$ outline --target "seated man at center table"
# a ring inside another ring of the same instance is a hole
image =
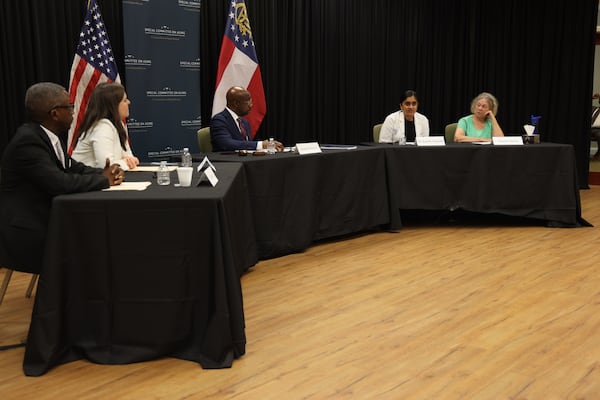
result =
[[[211,121],[210,126],[211,143],[214,151],[253,150],[258,150],[267,149],[268,144],[268,140],[260,141],[252,141],[250,124],[246,119],[242,118],[248,114],[252,107],[252,101],[250,93],[245,88],[233,86],[226,92],[226,108],[220,113],[214,115]],[[283,144],[275,140],[275,146],[277,151],[283,151]]]

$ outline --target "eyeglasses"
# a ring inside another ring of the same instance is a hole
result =
[[[56,109],[66,108],[69,109],[74,109],[75,104],[70,104],[66,105],[58,105],[51,108],[48,112],[50,112]]]

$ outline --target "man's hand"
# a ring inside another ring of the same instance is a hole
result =
[[[115,185],[119,185],[123,182],[124,178],[124,172],[118,164],[114,164],[110,165],[110,159],[106,158],[105,166],[103,170],[102,175],[108,179],[111,186]]]
[[[284,147],[282,143],[278,141],[275,140],[274,142],[276,151],[278,152],[282,152],[284,149]],[[269,149],[268,148],[269,140],[264,140],[263,143],[263,150]]]

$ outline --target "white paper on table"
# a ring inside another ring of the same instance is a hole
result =
[[[111,186],[107,189],[103,189],[103,191],[142,191],[146,189],[147,187],[151,185],[151,182],[147,181],[143,181],[141,182],[124,182],[119,185]]]
[[[295,147],[300,155],[312,154],[317,153],[321,153],[322,151],[318,143],[319,142],[310,142],[306,143],[297,143]]]
[[[417,146],[445,146],[445,140],[444,136],[439,136],[435,135],[437,136],[416,137],[416,142]]]
[[[127,171],[136,172],[157,172],[159,168],[158,166],[139,166],[139,165],[134,169],[130,169]],[[177,166],[170,166],[171,165],[167,166],[167,168],[170,172],[177,170]]]
[[[329,144],[325,144],[320,146],[322,150],[352,150],[357,149],[357,145],[341,145]]]
[[[492,143],[495,145],[522,145],[524,144],[523,139],[521,136],[496,136],[492,137]]]

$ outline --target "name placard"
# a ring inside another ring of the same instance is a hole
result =
[[[310,142],[308,143],[298,143],[296,144],[296,148],[299,154],[302,155],[308,154],[321,153],[322,151],[318,143],[319,142]]]
[[[445,146],[445,138],[442,136],[434,136],[418,137],[417,135],[416,140],[416,145],[419,146]]]
[[[497,137],[492,137],[492,143],[495,145],[523,145],[523,140],[521,136],[499,136]]]
[[[216,171],[216,169],[212,163],[210,161],[206,155],[200,164],[197,168],[197,171],[200,172],[205,166],[206,165],[211,168],[212,168],[213,171]]]
[[[212,185],[210,186],[215,187],[219,180],[216,175],[214,170],[210,168],[207,167],[202,173],[196,185],[196,186],[200,186],[203,182],[207,181]]]

